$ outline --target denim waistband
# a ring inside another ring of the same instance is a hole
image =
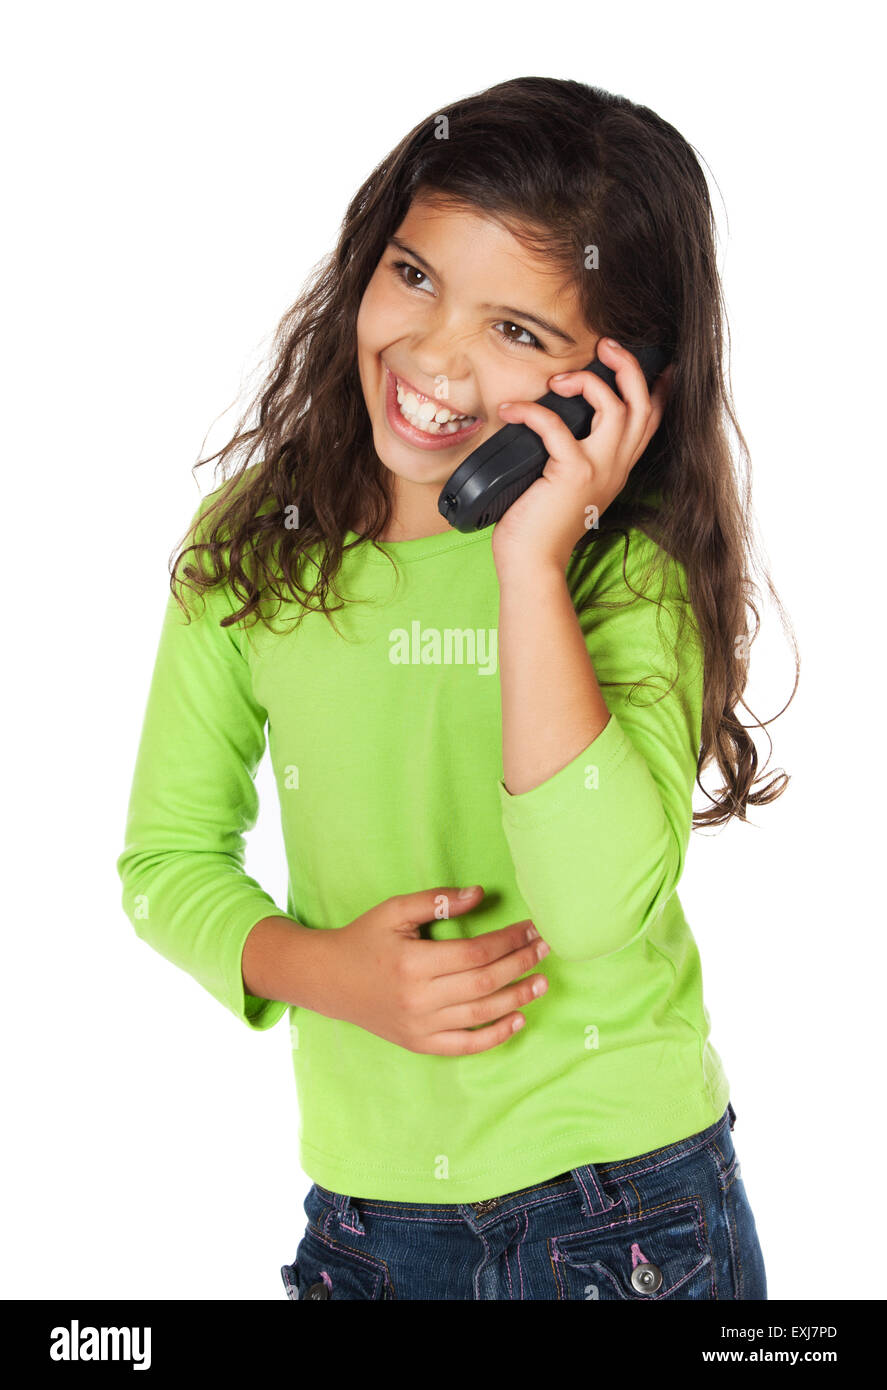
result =
[[[486,1220],[498,1220],[514,1211],[577,1189],[582,1199],[583,1211],[589,1216],[605,1213],[619,1200],[606,1191],[607,1177],[625,1179],[658,1169],[678,1160],[712,1142],[728,1123],[732,1132],[737,1114],[730,1102],[721,1117],[705,1129],[673,1143],[626,1159],[583,1165],[533,1185],[497,1197],[457,1204],[398,1201],[360,1197],[334,1192],[315,1182],[314,1189],[323,1201],[335,1209],[344,1228],[360,1233],[364,1230],[355,1202],[366,1212],[388,1215],[409,1212],[412,1216],[420,1212],[430,1219],[458,1213],[475,1227],[481,1228]]]

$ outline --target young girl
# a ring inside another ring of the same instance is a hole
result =
[[[375,169],[350,204],[336,251],[281,325],[255,428],[238,432],[221,457],[249,442],[240,469],[196,509],[180,581],[201,598],[189,613],[172,580],[134,776],[120,871],[124,907],[139,937],[181,967],[253,1029],[269,1029],[289,1010],[308,1226],[281,1278],[291,1299],[765,1299],[764,1262],[735,1150],[728,1078],[710,1039],[697,949],[676,892],[692,828],[694,779],[714,759],[725,786],[695,824],[720,824],[782,794],[784,773],[755,792],[756,747],[735,713],[748,677],[749,498],[739,495],[724,422],[734,418],[722,376],[722,305],[707,184],[688,142],[649,109],[577,82],[535,77],[505,82],[428,117]],[[546,445],[546,471],[495,523],[464,535],[446,522],[437,501],[455,468],[508,422],[525,422]],[[266,721],[289,870],[286,914],[244,869],[244,833],[254,826]],[[590,435],[578,441],[538,397],[582,395],[595,411]],[[649,391],[632,347],[663,346],[671,363]],[[616,391],[584,368],[596,358],[615,372]]]

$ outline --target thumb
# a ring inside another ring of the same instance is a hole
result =
[[[470,888],[447,887],[424,890],[410,894],[397,895],[388,900],[395,926],[412,928],[407,934],[418,936],[420,925],[436,920],[445,919],[464,914],[478,905],[482,898],[484,889],[476,885]]]

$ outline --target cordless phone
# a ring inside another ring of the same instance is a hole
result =
[[[498,521],[515,500],[542,474],[549,455],[541,437],[523,423],[508,423],[472,452],[455,470],[442,489],[438,502],[438,511],[457,531],[468,532],[482,529]],[[537,402],[559,415],[576,439],[585,438],[590,432],[594,409],[581,395],[566,397],[549,391]],[[641,366],[649,389],[668,363],[669,354],[660,347],[634,347],[625,345]],[[595,373],[612,389],[616,390],[614,371],[596,359],[583,369]]]

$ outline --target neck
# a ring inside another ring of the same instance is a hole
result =
[[[377,538],[384,542],[394,542],[409,541],[443,533],[451,529],[450,525],[438,510],[437,503],[441,488],[441,484],[402,486],[402,480],[395,477],[392,498],[392,513],[382,535]],[[361,524],[355,527],[359,534],[365,534],[365,527]]]

